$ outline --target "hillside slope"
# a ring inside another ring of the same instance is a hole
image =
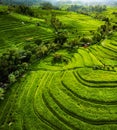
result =
[[[9,87],[5,95],[5,99],[0,101],[0,130],[116,130],[117,128],[117,60],[117,32],[113,31],[98,43],[88,46],[80,46],[74,50],[73,49],[69,50],[66,49],[66,43],[57,50],[50,53],[40,60],[38,60],[28,69],[27,73],[23,74],[17,81]],[[29,40],[33,44],[35,38],[41,38],[43,41],[50,40],[52,45],[56,33],[52,26],[46,22],[44,18],[46,17],[48,12],[46,10],[42,18],[36,18],[13,13],[6,15],[2,15],[0,18],[0,38],[1,42],[0,49],[1,55],[7,48],[16,48],[20,50]],[[79,36],[85,36],[91,38],[93,37],[91,31],[96,31],[104,22],[85,15],[71,12],[52,11],[56,13],[57,21],[61,21],[65,28],[62,30],[68,35],[68,40],[72,40]],[[53,57],[57,54],[64,57],[69,61],[67,63],[61,62],[53,63]],[[116,21],[111,12],[112,23]],[[49,21],[51,16],[49,13],[48,17]],[[39,21],[40,26],[36,26]],[[104,16],[105,14],[109,15],[108,13],[104,12]]]

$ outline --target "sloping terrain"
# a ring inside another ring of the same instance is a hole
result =
[[[117,67],[117,38],[116,40],[117,33],[113,32],[111,36],[101,42],[101,44],[97,44],[87,47],[79,47],[75,53],[70,57],[68,53],[64,51],[58,50],[69,58],[68,64],[62,64],[53,65],[51,64],[52,56],[50,55],[43,59],[38,63],[31,67],[31,69],[25,74],[15,83],[9,88],[3,101],[0,101],[0,130],[92,130],[117,130]],[[1,49],[0,48],[1,53],[3,50],[13,46],[20,48],[20,45],[23,46],[24,41],[29,38],[41,37],[41,39],[49,39],[53,38],[53,34],[51,28],[47,27],[47,28],[41,26],[37,27],[35,24],[35,20],[40,20],[42,25],[44,24],[42,19],[32,19],[32,20],[28,17],[19,16],[15,14],[0,17],[0,39],[5,43],[0,45]],[[74,14],[70,13],[69,16],[58,16],[59,19],[63,20],[66,24],[71,25],[73,30],[78,24],[81,28],[81,32],[89,32],[85,34],[88,35],[90,30],[96,30],[102,22],[83,15],[79,18],[82,19],[80,22],[75,20],[78,19],[78,14]],[[91,27],[84,21],[85,17],[86,21],[90,21]],[[82,20],[84,22],[82,26],[80,25]],[[70,33],[71,37],[76,37],[71,34]],[[25,24],[21,24],[23,20]],[[97,27],[95,25],[98,21]],[[23,19],[19,17],[23,17]]]
[[[26,43],[26,41],[34,41],[34,39],[38,38],[43,40],[44,41],[50,40],[53,39],[54,36],[53,31],[50,27],[50,26],[45,23],[44,19],[40,19],[31,17],[18,14],[14,13],[10,13],[12,14],[1,15],[0,18],[0,50],[1,54],[4,50],[6,50],[10,48],[23,48],[23,47]],[[41,24],[39,25],[41,26],[37,26],[37,23]]]

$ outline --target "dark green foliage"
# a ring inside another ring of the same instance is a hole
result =
[[[97,70],[110,71],[115,71],[115,70],[114,66],[109,65],[105,65],[103,66],[93,66],[93,70]]]
[[[10,83],[12,84],[13,83],[16,81],[16,78],[14,74],[12,73],[10,74],[9,74],[8,78]]]
[[[88,43],[92,43],[92,39],[87,37],[81,37],[80,42]]]
[[[64,29],[65,27],[62,23],[57,17],[56,19],[56,14],[51,14],[51,24],[54,29],[55,29],[56,33],[58,33],[60,29]]]
[[[0,58],[0,71],[1,73],[0,78],[0,82],[8,82],[8,78],[10,82],[14,82],[15,80],[13,79],[16,79],[12,76],[16,76],[13,74],[17,74],[16,75],[17,78],[21,73],[18,71],[22,68],[24,70],[25,70],[27,69],[23,66],[24,62],[27,62],[25,61],[29,62],[29,55],[30,55],[28,51],[24,53],[19,52],[15,50],[8,50],[7,52],[3,53],[1,57]]]
[[[0,100],[3,100],[4,98],[4,92],[5,92],[3,88],[0,88]]]
[[[56,36],[54,40],[54,42],[60,45],[63,45],[67,40],[67,38],[65,34],[61,33],[60,33],[57,35]]]
[[[15,6],[15,11],[22,14],[32,16],[34,16],[34,12],[30,7],[22,5],[18,6]]]
[[[117,47],[116,41],[113,40],[107,41],[109,32],[112,31],[112,35],[109,35],[111,39],[113,34],[115,34],[112,39],[116,39],[116,32],[111,29],[111,23],[107,19],[104,25],[104,21],[98,24],[99,21],[87,16],[71,12],[62,17],[59,11],[60,15],[52,19],[57,29],[56,36],[50,42],[48,36],[54,29],[51,25],[47,28],[35,25],[39,19],[42,26],[46,15],[40,16],[40,19],[36,18],[32,18],[22,15],[18,16],[26,18],[30,21],[25,24],[26,33],[22,33],[23,37],[19,36],[19,40],[22,45],[15,50],[12,49],[2,53],[0,59],[0,86],[3,87],[7,84],[12,84],[7,91],[5,98],[0,104],[0,129],[3,130],[53,130],[91,130],[116,130],[117,126],[117,95],[116,97],[117,89],[117,76],[116,72],[117,58]],[[62,30],[62,26],[58,24],[64,20],[68,23],[69,32],[65,34],[68,30]],[[16,28],[13,34],[8,37],[13,36],[13,43],[15,42],[14,38],[17,32],[25,28],[21,26]],[[47,30],[44,38],[42,37],[40,32],[46,30]],[[96,31],[96,24],[101,27]],[[48,19],[49,23],[51,19],[51,12]],[[2,36],[8,35],[6,33],[8,28],[6,28],[6,32]],[[36,33],[36,28],[40,30]],[[23,43],[20,39],[25,39]],[[3,36],[5,43],[6,45],[6,40]],[[41,10],[48,13],[49,11]],[[34,26],[34,30],[30,29]],[[103,39],[107,39],[104,43]],[[91,21],[94,24],[89,24]],[[80,29],[83,30],[80,34]],[[29,23],[34,20],[32,24]],[[1,97],[1,90],[0,92],[0,99]],[[2,98],[4,93],[2,91]],[[75,22],[78,23],[74,26]],[[57,18],[61,20],[59,22]],[[27,24],[30,24],[29,28]],[[69,27],[69,26],[73,25],[73,27]],[[95,45],[92,43],[98,43]],[[79,46],[83,44],[83,47]],[[86,44],[87,48],[84,48]],[[27,74],[23,74],[27,71]],[[100,25],[103,23],[103,26]],[[88,31],[91,30],[91,33]]]
[[[54,63],[58,62],[62,62],[62,55],[58,54],[55,54],[53,60]]]
[[[24,47],[24,49],[32,52],[33,53],[35,53],[35,51],[38,46],[37,44],[32,44],[28,43],[30,44],[27,43]]]
[[[108,36],[112,34],[111,33],[115,30],[116,30],[116,25],[111,26],[113,25],[112,24],[109,19],[110,18],[106,18],[106,16],[104,22],[105,20],[105,24],[101,25],[96,32],[93,32],[93,39],[92,37],[93,43],[97,43],[98,42],[99,43],[102,39],[106,39],[104,38]]]
[[[116,31],[117,29],[117,24],[116,24],[115,25],[114,24],[112,28],[114,28],[112,29]]]
[[[95,33],[93,37],[93,43],[97,43],[98,42],[102,39],[102,37],[100,33]]]
[[[105,5],[103,6],[95,5],[97,6],[87,6],[75,5],[71,5],[70,8],[69,6],[67,10],[69,11],[73,11],[85,14],[89,15],[88,14],[88,13],[93,12],[101,12],[106,10],[106,6]]]
[[[42,43],[42,40],[40,39],[36,39],[35,42],[38,46],[39,45]]]
[[[72,48],[79,45],[79,39],[74,39],[71,41],[70,42],[69,44],[70,46]]]
[[[53,60],[52,63],[62,63],[62,62],[67,64],[68,63],[68,59],[62,55],[60,54],[54,54]]]
[[[54,8],[54,6],[49,2],[45,2],[41,4],[41,8],[47,10],[55,9]]]
[[[106,25],[101,25],[101,28],[104,33],[106,30]]]

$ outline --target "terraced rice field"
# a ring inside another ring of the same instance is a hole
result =
[[[97,29],[100,25],[104,23],[104,22],[94,19],[92,17],[81,14],[74,13],[70,12],[70,13],[62,15],[59,15],[57,16],[62,23],[65,24],[65,28],[69,31],[69,37],[72,37],[70,38],[75,37],[75,38],[79,35],[85,35],[89,37],[93,36],[92,35],[90,32],[90,31],[94,31],[97,30]],[[76,31],[77,29],[77,33]]]
[[[117,114],[116,116],[117,111],[116,106],[117,108],[117,99],[116,95],[117,91],[117,77],[116,72],[105,72],[100,70],[98,71],[93,70],[90,68],[85,69],[81,69],[62,71],[54,71],[56,72],[48,71],[36,71],[31,72],[24,77],[17,83],[13,87],[10,91],[10,96],[5,99],[0,108],[0,114],[1,112],[0,121],[0,129],[7,130],[7,129],[12,130],[18,130],[22,129],[29,130],[38,130],[36,129],[45,130],[72,130],[70,129],[76,130],[80,130],[78,129],[85,130],[85,129],[92,130],[90,129],[97,130],[101,129],[106,130],[112,130],[117,128]],[[104,76],[104,79],[100,80],[100,76]],[[93,74],[93,80],[91,76],[92,76]]]
[[[52,65],[50,70],[45,67],[46,71],[42,70],[34,70],[25,75],[16,83],[12,87],[8,92],[9,97],[6,97],[4,101],[2,101],[0,109],[1,116],[0,117],[0,129],[3,130],[64,130],[116,130],[117,128],[117,95],[116,97],[117,91],[117,77],[116,66],[115,66],[115,70],[108,71],[106,70],[93,70],[92,67],[96,65],[99,66],[108,65],[106,61],[112,65],[116,65],[116,60],[115,59],[117,51],[115,50],[108,49],[108,45],[111,46],[116,46],[105,42],[104,46],[102,45],[95,45],[91,47],[87,48],[80,48],[77,53],[75,53],[73,58],[68,65],[64,66],[60,71],[60,69],[56,70],[52,70]]]
[[[117,128],[117,55],[116,32],[114,32],[110,39],[106,39],[99,45],[93,45],[86,48],[80,47],[71,59],[70,57],[68,65],[55,66],[50,65],[51,59],[49,56],[42,61],[33,69],[31,70],[10,87],[6,94],[4,101],[0,101],[0,130],[116,130]],[[51,39],[53,36],[52,30],[50,28],[40,27],[36,27],[35,22],[38,19],[33,19],[31,23],[28,17],[22,17],[25,22],[25,26],[21,24],[22,20],[20,16],[17,19],[15,14],[11,14],[11,16],[7,15],[6,17],[0,17],[1,24],[0,25],[0,41],[4,42],[0,49],[1,52],[8,47],[20,47],[20,43],[23,44],[26,39],[31,38],[40,37],[43,39]],[[87,24],[82,24],[81,32],[89,30]],[[62,18],[64,22],[69,19],[70,19],[72,23],[72,17],[67,16]],[[115,67],[109,70],[105,66]],[[8,23],[4,23],[5,19],[9,19]],[[91,30],[95,29],[92,21],[92,26]],[[101,67],[97,69],[94,69],[95,66]],[[76,26],[81,23],[74,21],[76,22]],[[86,20],[91,20],[88,16]],[[80,18],[84,19],[83,14]],[[43,20],[40,20],[43,26]],[[49,33],[47,38],[46,33]],[[83,29],[87,26],[86,30]],[[44,60],[48,63],[45,64]],[[72,24],[68,22],[70,25]],[[99,21],[99,25],[101,24]]]
[[[9,48],[22,48],[26,42],[27,41],[32,40],[32,41],[37,38],[42,39],[44,41],[51,40],[55,37],[54,36],[52,29],[48,26],[47,25],[43,19],[39,19],[33,18],[26,16],[20,15],[13,13],[12,13],[8,15],[1,15],[0,18],[0,49],[0,53],[1,53],[5,50]],[[40,26],[37,26],[36,23],[40,23]]]

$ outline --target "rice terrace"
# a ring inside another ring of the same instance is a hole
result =
[[[40,0],[0,0],[0,130],[117,130],[117,0],[109,0],[105,1],[97,0],[53,0],[48,1]]]

